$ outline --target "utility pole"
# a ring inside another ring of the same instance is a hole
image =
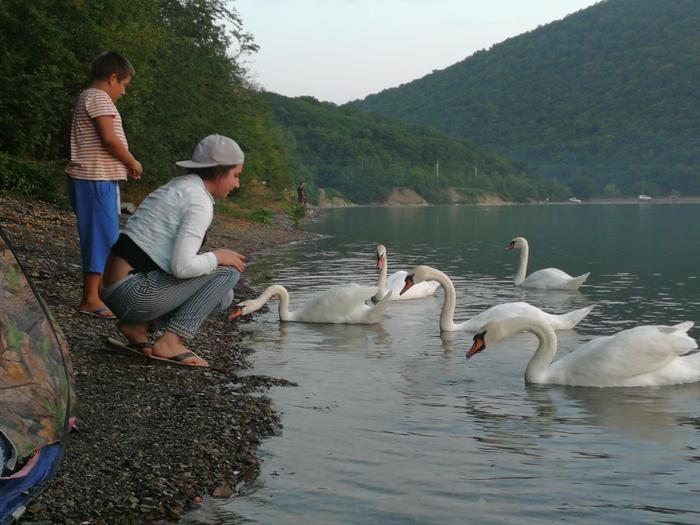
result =
[[[439,178],[439,160],[440,159],[436,160],[435,173],[436,179]]]

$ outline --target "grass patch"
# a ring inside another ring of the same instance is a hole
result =
[[[272,224],[274,217],[274,213],[272,210],[264,208],[257,208],[252,210],[229,203],[216,203],[215,208],[216,213],[233,219],[266,224]]]

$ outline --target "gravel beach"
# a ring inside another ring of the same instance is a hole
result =
[[[186,512],[196,509],[206,498],[230,496],[243,491],[257,478],[260,466],[255,452],[262,439],[280,431],[281,423],[265,393],[270,385],[290,385],[283,379],[238,373],[251,367],[247,357],[253,351],[222,313],[211,317],[188,346],[210,362],[210,369],[201,369],[153,364],[150,360],[110,349],[103,342],[108,335],[119,337],[113,322],[91,318],[77,312],[81,279],[80,256],[74,214],[45,203],[0,197],[0,223],[11,239],[16,254],[53,313],[68,341],[75,375],[78,403],[77,430],[72,432],[56,478],[23,516],[24,522],[109,524],[178,521]],[[208,247],[227,246],[248,255],[282,244],[312,237],[283,221],[271,226],[217,218],[208,235]],[[237,301],[255,294],[242,278],[235,291]]]

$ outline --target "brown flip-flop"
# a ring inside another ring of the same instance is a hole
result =
[[[210,365],[201,365],[183,362],[184,360],[193,357],[200,357],[192,351],[187,351],[168,358],[155,356],[151,353],[144,350],[148,349],[152,349],[153,343],[147,341],[135,343],[124,343],[112,337],[108,337],[107,341],[110,345],[139,355],[152,360],[159,361],[165,364],[172,364],[197,368],[206,368]]]
[[[91,311],[87,310],[78,310],[79,313],[89,316],[101,319],[108,320],[113,320],[117,317],[111,312],[109,308],[105,306]],[[110,314],[103,315],[101,314],[108,312]]]

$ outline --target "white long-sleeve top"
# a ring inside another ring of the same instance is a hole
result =
[[[218,265],[217,258],[213,252],[199,253],[205,234],[212,222],[214,199],[205,187],[201,178],[196,175],[190,174],[177,177],[149,194],[129,220],[123,230],[161,269],[179,278],[189,278],[212,273]]]

